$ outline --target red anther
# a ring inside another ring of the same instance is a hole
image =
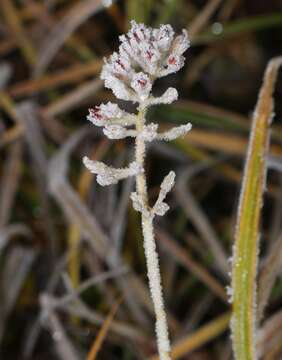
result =
[[[102,116],[100,112],[100,108],[99,106],[95,106],[94,109],[89,109],[90,112],[92,116],[99,120],[103,119],[102,118]]]
[[[123,64],[120,59],[119,59],[115,62],[119,65],[125,70],[125,66]]]
[[[137,81],[143,88],[147,83],[147,81],[146,80],[138,79]]]
[[[166,28],[163,32],[163,34],[161,35],[159,39],[161,40],[162,39],[169,35],[169,32]]]
[[[146,51],[147,58],[150,60],[152,59],[153,55],[153,53],[152,52],[148,50],[149,51]]]
[[[139,43],[140,39],[135,31],[134,33],[133,31],[133,35],[135,39],[136,39]]]
[[[175,57],[174,56],[170,56],[172,57],[169,57],[168,62],[170,65],[176,65],[177,63],[177,61]]]

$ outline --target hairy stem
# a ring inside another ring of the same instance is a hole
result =
[[[170,344],[168,334],[168,328],[163,299],[159,262],[154,235],[153,224],[153,215],[151,215],[148,200],[147,186],[146,182],[145,171],[136,176],[136,181],[137,193],[142,199],[144,205],[144,209],[141,214],[142,218],[142,228],[144,240],[144,246],[149,282],[150,292],[154,307],[156,319],[156,332],[159,355],[161,360],[170,360]],[[144,169],[145,153],[145,143],[142,137],[137,135],[136,140],[136,160],[140,166]],[[136,129],[139,135],[142,132],[145,121],[145,116],[146,110],[144,109],[139,112],[136,123]]]

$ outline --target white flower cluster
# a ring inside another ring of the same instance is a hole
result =
[[[145,109],[152,105],[159,104],[169,104],[176,100],[178,96],[177,89],[169,87],[160,97],[153,97],[152,88],[155,79],[177,71],[185,64],[183,54],[189,46],[189,41],[185,30],[176,37],[171,25],[162,25],[157,30],[132,21],[131,28],[127,34],[120,37],[121,44],[118,52],[113,53],[111,57],[105,60],[101,75],[106,87],[111,89],[118,99],[127,100],[139,103],[139,110]],[[87,119],[97,126],[102,127],[105,135],[110,139],[121,139],[127,137],[139,138],[142,142],[150,142],[154,140],[162,140],[169,141],[186,134],[192,128],[190,123],[176,127],[162,133],[158,133],[158,124],[152,123],[144,123],[141,131],[136,128],[137,115],[129,113],[123,110],[116,104],[109,102],[90,109]],[[98,183],[104,186],[116,183],[120,180],[130,176],[135,176],[144,171],[136,162],[131,163],[128,168],[115,169],[97,161],[91,161],[86,156],[83,160],[86,167],[92,172],[96,174]],[[169,207],[163,201],[167,193],[171,188],[174,182],[174,173],[171,172],[165,179],[161,187],[159,198],[152,210],[151,215],[160,215],[165,213]],[[132,198],[135,208],[140,211],[146,211],[137,193],[133,193]]]
[[[89,114],[87,117],[87,119],[97,126],[117,125],[119,124],[125,126],[129,126],[135,124],[136,120],[134,115],[126,112],[120,109],[117,104],[109,102],[107,104],[103,104],[96,106],[92,109],[89,109]]]
[[[127,137],[135,137],[139,136],[143,138],[144,141],[150,142],[156,139],[161,140],[170,141],[184,135],[191,130],[192,126],[190,123],[173,128],[163,133],[157,133],[158,128],[158,124],[151,123],[147,125],[145,125],[143,131],[139,133],[135,130],[127,128],[136,124],[136,115],[128,113],[120,109],[117,104],[109,102],[106,104],[102,104],[92,109],[89,109],[89,114],[86,118],[95,125],[100,127],[104,127],[103,132],[110,139],[121,139]],[[165,92],[167,93],[172,88],[170,88]]]
[[[110,58],[106,60],[102,72],[101,77],[105,82],[105,86],[111,89],[118,99],[129,100],[136,102],[142,102],[148,99],[150,95],[153,83],[155,79],[178,71],[184,64],[184,59],[183,54],[189,46],[187,33],[184,29],[181,35],[175,37],[174,31],[170,25],[162,25],[157,29],[147,27],[143,24],[138,24],[132,20],[130,31],[125,35],[120,36],[121,45],[119,47],[119,52],[114,52]],[[170,103],[177,99],[177,91],[173,88],[164,96],[157,101],[164,103]]]

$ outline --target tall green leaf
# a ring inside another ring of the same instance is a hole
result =
[[[232,294],[233,309],[231,323],[232,337],[234,354],[237,360],[256,360],[256,280],[258,256],[259,234],[259,223],[263,199],[263,192],[265,187],[266,169],[266,155],[268,150],[269,136],[269,128],[271,121],[273,110],[273,100],[272,95],[279,67],[282,63],[282,57],[278,57],[270,61],[267,67],[253,118],[242,187],[238,211],[232,269],[232,286],[231,290]]]

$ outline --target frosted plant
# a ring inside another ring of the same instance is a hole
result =
[[[158,256],[156,250],[153,228],[153,220],[156,215],[163,216],[170,207],[164,200],[174,184],[175,174],[172,170],[164,179],[160,187],[160,193],[154,206],[150,207],[148,200],[147,186],[144,166],[146,143],[156,140],[170,141],[186,134],[191,128],[191,124],[182,125],[161,133],[158,132],[158,124],[152,123],[147,124],[145,117],[148,107],[158,104],[169,104],[176,100],[178,96],[177,90],[169,87],[160,97],[153,97],[152,92],[153,83],[156,79],[178,71],[184,64],[184,58],[183,54],[189,46],[188,36],[185,30],[176,37],[171,25],[162,25],[157,30],[132,21],[131,28],[127,34],[120,36],[120,42],[119,51],[112,54],[109,59],[105,60],[101,75],[106,87],[112,90],[115,96],[119,99],[133,102],[138,104],[138,114],[127,113],[111,102],[97,106],[89,111],[88,119],[97,126],[103,127],[104,134],[110,139],[121,139],[127,137],[135,138],[135,159],[127,168],[115,169],[97,161],[92,161],[86,157],[82,158],[85,165],[91,172],[97,174],[97,182],[103,186],[117,183],[121,179],[131,176],[136,177],[136,191],[131,194],[134,209],[141,212],[145,254],[147,266],[150,290],[156,316],[156,331],[159,355],[161,360],[170,359],[170,346],[166,316],[164,309]]]

